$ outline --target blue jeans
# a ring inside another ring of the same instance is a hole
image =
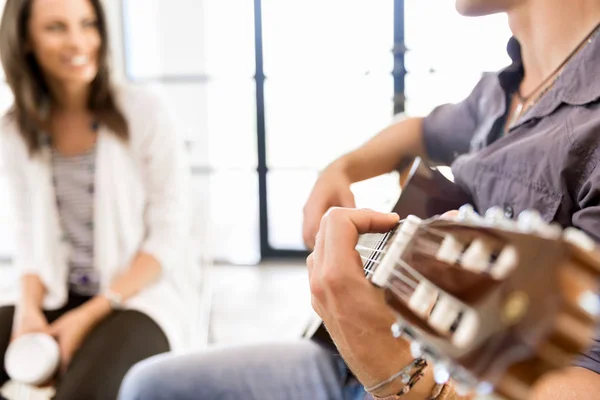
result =
[[[119,400],[261,400],[364,400],[366,395],[362,385],[355,378],[349,378],[345,365],[341,359],[311,341],[306,340],[287,344],[277,343],[234,348],[215,349],[200,353],[182,355],[164,354],[152,357],[137,364],[127,374],[120,389]]]

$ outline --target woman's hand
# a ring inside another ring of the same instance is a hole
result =
[[[82,306],[63,315],[50,325],[49,333],[56,339],[59,345],[61,362],[61,373],[65,372],[72,358],[83,342],[85,338],[91,330],[93,326],[93,320],[82,311]]]
[[[99,322],[107,316],[110,312],[110,305],[106,298],[99,296],[72,310],[66,313],[50,325],[49,332],[57,341],[59,345],[61,361],[61,373],[65,372],[73,357],[87,336]]]

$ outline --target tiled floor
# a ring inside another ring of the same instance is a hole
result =
[[[284,261],[263,263],[259,266],[237,266],[215,265],[212,270],[213,282],[213,304],[211,316],[211,341],[222,344],[238,344],[262,341],[278,341],[299,338],[311,313],[308,279],[304,263]]]

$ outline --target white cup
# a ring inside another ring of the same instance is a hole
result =
[[[35,386],[41,385],[47,382],[56,372],[60,362],[60,356],[58,344],[52,336],[44,333],[29,333],[19,337],[10,344],[5,353],[5,368],[8,375],[13,381],[30,385]]]

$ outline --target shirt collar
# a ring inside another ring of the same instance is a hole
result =
[[[545,117],[550,114],[563,103],[574,105],[584,105],[597,101],[600,97],[600,80],[597,74],[597,67],[600,63],[600,30],[591,37],[589,42],[567,63],[563,71],[552,87],[539,100],[520,120],[515,126],[520,125],[532,119]],[[500,84],[506,93],[513,93],[523,77],[523,69],[520,43],[512,36],[507,43],[507,52],[512,61],[510,65],[499,72],[498,77]]]

